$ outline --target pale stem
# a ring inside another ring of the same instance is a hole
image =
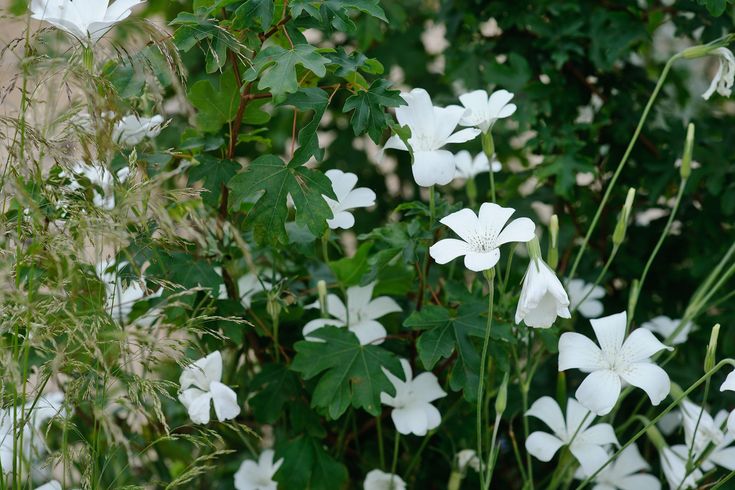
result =
[[[487,280],[489,289],[488,296],[488,316],[486,326],[481,359],[477,400],[476,428],[477,436],[477,457],[483,462],[484,456],[482,445],[483,433],[482,415],[483,411],[482,409],[484,397],[485,381],[485,376],[487,361],[487,357],[491,330],[494,305],[494,284],[495,268],[485,271],[485,276]],[[481,487],[485,489],[485,477],[484,470],[481,466],[479,473],[481,482]]]

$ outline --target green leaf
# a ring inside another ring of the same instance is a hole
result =
[[[299,341],[294,346],[297,353],[290,368],[304,375],[304,379],[310,379],[322,373],[312,396],[312,406],[326,409],[328,416],[332,419],[338,419],[351,404],[354,408],[362,408],[372,415],[378,416],[381,411],[380,392],[395,393],[393,386],[381,368],[385,368],[394,373],[401,373],[400,363],[395,355],[381,347],[373,345],[361,345],[355,335],[346,329],[328,326],[309,334],[326,342]]]
[[[259,26],[261,32],[265,32],[270,26],[272,22],[274,13],[274,0],[246,0],[243,4],[236,9],[233,19],[233,27],[238,30],[242,30],[256,26]]]
[[[287,97],[284,103],[295,107],[303,111],[308,110],[313,110],[314,114],[311,120],[299,130],[298,139],[299,147],[295,152],[292,160],[292,164],[305,164],[313,155],[318,161],[322,160],[324,152],[319,146],[317,131],[319,124],[326,110],[329,100],[327,93],[321,89],[317,88],[302,88],[297,92]]]
[[[288,165],[275,155],[268,154],[260,157],[249,164],[246,171],[233,177],[227,185],[231,190],[229,205],[231,209],[237,211],[247,202],[255,202],[246,217],[246,225],[252,226],[256,240],[260,243],[283,244],[289,243],[285,226],[288,215],[287,196],[291,194],[296,210],[296,222],[305,225],[316,236],[320,236],[326,228],[326,220],[332,218],[332,212],[322,195],[334,196],[330,180],[323,173],[292,162]]]
[[[221,195],[222,188],[237,172],[241,166],[237,163],[230,160],[221,160],[209,155],[199,155],[197,158],[199,164],[191,168],[188,173],[189,175],[188,184],[191,185],[196,182],[203,182],[203,190],[201,194],[203,202],[211,206],[217,206]]]
[[[251,390],[257,392],[248,402],[257,421],[261,423],[272,424],[276,422],[281,415],[286,402],[297,394],[299,390],[298,378],[283,364],[265,364],[257,375],[252,379]]]
[[[188,12],[182,12],[169,24],[178,26],[174,38],[175,45],[181,52],[187,52],[198,43],[205,54],[206,62],[206,73],[213,73],[221,69],[227,61],[227,50],[231,51],[236,55],[240,55],[242,44],[226,30],[220,27],[214,19],[209,18],[205,8],[195,14]]]
[[[331,24],[336,30],[350,32],[355,30],[355,24],[350,17],[351,11],[357,11],[362,12],[385,22],[388,22],[382,9],[379,4],[379,0],[323,0],[319,2],[315,2],[312,0],[293,0],[289,5],[293,16],[298,17],[303,11],[320,22]]]
[[[725,12],[727,5],[733,3],[733,0],[698,0],[699,5],[705,5],[708,11],[712,16],[717,17],[721,16]]]
[[[198,111],[196,117],[197,125],[206,132],[217,132],[225,124],[236,118],[240,98],[237,84],[233,72],[229,70],[219,77],[217,88],[208,80],[201,80],[193,84],[189,90],[188,97],[190,101]]]
[[[330,60],[320,55],[315,47],[307,44],[298,44],[292,49],[286,49],[277,45],[268,46],[259,53],[253,61],[253,66],[244,73],[243,78],[247,81],[253,81],[262,73],[258,86],[259,90],[268,90],[276,97],[283,94],[296,92],[298,87],[296,67],[300,65],[311,71],[320,78],[326,76],[326,66]]]
[[[343,287],[347,287],[359,284],[362,277],[368,270],[368,255],[373,243],[367,242],[361,245],[353,257],[348,258],[346,257],[330,263],[329,265],[338,280]]]
[[[385,107],[397,107],[405,104],[398,91],[388,89],[392,85],[388,80],[377,79],[367,91],[360,91],[347,99],[344,105],[343,112],[354,110],[351,120],[353,131],[356,136],[367,132],[374,142],[379,143],[382,138],[382,133],[389,125],[391,118],[385,111]]]
[[[348,476],[347,468],[329,455],[320,441],[312,437],[302,435],[287,442],[282,449],[277,452],[276,458],[283,458],[283,465],[275,475],[275,479],[285,488],[318,490],[340,490],[347,480]]]

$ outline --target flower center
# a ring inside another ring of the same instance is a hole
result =
[[[424,134],[417,134],[410,137],[409,142],[414,152],[419,151],[430,151],[434,150],[434,138],[428,135]]]
[[[475,252],[483,253],[487,253],[497,248],[496,242],[497,238],[497,232],[491,232],[486,230],[481,232],[477,232],[473,235],[469,237],[468,243]]]

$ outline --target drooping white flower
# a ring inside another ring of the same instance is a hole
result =
[[[491,167],[487,155],[483,152],[479,153],[473,158],[467,150],[462,150],[454,155],[456,168],[455,175],[455,179],[471,179],[482,173],[490,172]],[[496,173],[502,170],[502,164],[495,158],[492,163],[492,171]]]
[[[375,205],[376,193],[367,187],[355,188],[357,181],[357,176],[353,173],[348,173],[335,169],[331,169],[324,173],[331,181],[337,200],[332,199],[326,196],[323,197],[331,209],[334,217],[326,221],[331,230],[341,228],[348,229],[354,226],[355,221],[353,216],[348,210],[363,207],[367,207]]]
[[[735,370],[734,372],[729,373],[726,379],[720,387],[720,391],[735,391]],[[727,422],[727,427],[729,432],[735,433],[735,410],[732,410],[729,415]]]
[[[619,456],[599,472],[593,480],[595,484],[591,490],[660,490],[661,484],[657,478],[641,471],[650,469],[649,465],[641,455],[636,444],[631,444],[622,451]],[[575,478],[583,480],[590,476],[580,467],[575,474]]]
[[[146,138],[153,138],[160,134],[164,120],[163,116],[157,115],[150,117],[143,117],[132,114],[123,117],[114,127],[112,135],[113,141],[122,146],[129,147],[135,146],[141,142]]]
[[[469,449],[465,449],[458,452],[455,457],[458,469],[463,475],[467,468],[472,468],[474,471],[479,472],[481,463],[479,459],[475,450]]]
[[[587,318],[596,318],[603,314],[603,305],[599,300],[605,296],[605,290],[600,286],[593,286],[593,284],[587,283],[581,279],[573,279],[566,284],[568,294],[570,301],[571,309],[578,311],[583,316]]]
[[[366,478],[363,484],[364,490],[404,490],[407,488],[406,484],[400,476],[384,472],[378,469],[373,469],[366,476]]]
[[[128,17],[131,13],[131,9],[145,0],[118,0],[110,5],[108,0],[32,0],[30,6],[32,13],[32,18],[48,22],[58,28],[76,37],[83,43],[95,43],[102,37],[116,24]]]
[[[496,265],[500,257],[499,247],[503,244],[511,242],[529,242],[534,236],[535,224],[529,219],[524,217],[515,219],[505,226],[508,220],[515,210],[511,208],[505,208],[493,203],[483,203],[477,216],[471,209],[465,208],[443,218],[439,221],[454,231],[461,239],[443,239],[431,246],[429,252],[432,258],[439,264],[445,264],[463,255],[466,268],[478,272],[490,269]]]
[[[582,404],[597,415],[604,415],[610,412],[617,401],[620,394],[622,381],[643,389],[649,397],[653,405],[658,405],[670,392],[670,380],[666,372],[650,360],[650,356],[664,349],[672,350],[658,341],[649,330],[637,328],[625,339],[627,315],[623,312],[590,321],[600,347],[587,337],[575,332],[565,332],[559,339],[559,371],[578,369],[589,374],[578,388],[575,395]]]
[[[384,372],[395,388],[396,394],[392,396],[385,392],[380,394],[381,403],[393,407],[391,417],[398,432],[402,434],[413,434],[424,437],[428,431],[438,427],[441,421],[441,415],[437,408],[430,403],[447,395],[441,388],[435,375],[430,372],[424,372],[414,378],[410,364],[407,360],[401,359],[405,380],[401,380],[383,367]]]
[[[731,95],[733,85],[735,81],[735,57],[729,48],[721,47],[714,50],[712,53],[718,55],[719,63],[718,69],[708,89],[701,95],[706,101],[713,95],[715,91],[721,95],[727,97]]]
[[[417,88],[408,93],[400,94],[407,104],[396,108],[396,118],[401,126],[408,126],[412,132],[408,142],[413,152],[413,161],[412,170],[415,181],[420,186],[427,187],[447,184],[453,179],[455,172],[454,154],[442,149],[446,144],[466,142],[476,137],[481,131],[469,128],[453,133],[464,113],[464,109],[458,106],[438,107],[433,106],[430,96],[424,89]],[[386,142],[384,149],[395,149],[409,151],[407,147],[398,135],[394,135]]]
[[[609,424],[603,423],[591,426],[595,416],[577,401],[570,398],[567,403],[565,419],[558,403],[552,397],[544,396],[535,401],[525,415],[535,417],[542,421],[552,430],[553,434],[537,431],[529,435],[525,445],[528,452],[538,459],[544,462],[549,462],[562,446],[568,446],[570,451],[579,462],[586,474],[592,474],[608,460],[606,446],[612,444],[618,444],[613,428]]]
[[[384,326],[376,320],[387,314],[402,311],[401,307],[390,297],[384,296],[372,299],[375,283],[371,283],[365,286],[351,286],[346,290],[347,308],[336,294],[328,294],[326,300],[327,313],[333,318],[321,318],[310,321],[303,327],[303,334],[307,340],[320,340],[313,337],[309,338],[308,334],[324,326],[346,327],[357,336],[362,345],[382,343],[387,333]]]
[[[731,446],[735,438],[732,432],[723,430],[728,415],[727,411],[722,410],[717,413],[714,418],[705,410],[701,407],[686,399],[681,404],[682,419],[687,447],[692,447],[694,451],[694,459],[699,460],[701,455],[706,455],[701,464],[701,470],[710,471],[715,465],[723,467],[729,470],[735,470],[735,446]]]
[[[112,260],[107,260],[97,264],[96,269],[97,275],[104,285],[106,292],[106,301],[105,306],[106,310],[114,320],[123,324],[127,323],[130,314],[135,303],[141,300],[160,297],[164,288],[160,288],[154,293],[147,295],[145,287],[145,278],[142,277],[138,280],[130,280],[126,286],[118,273],[129,264],[125,261],[119,262],[115,268]],[[136,323],[143,325],[151,318],[147,317],[136,319]]]
[[[465,108],[465,112],[460,121],[460,125],[465,126],[473,126],[478,127],[484,134],[492,129],[495,122],[499,119],[506,118],[514,114],[517,108],[516,105],[510,102],[515,95],[507,90],[499,90],[494,92],[490,95],[484,90],[476,90],[459,96],[460,101]]]
[[[273,477],[283,463],[283,457],[274,463],[274,451],[269,449],[263,451],[260,455],[257,463],[252,460],[244,460],[237,471],[234,476],[234,485],[237,490],[277,490],[277,484],[273,479]]]
[[[219,351],[216,351],[184,368],[180,378],[180,387],[179,400],[187,409],[192,422],[199,424],[207,424],[210,419],[210,401],[214,406],[215,412],[220,422],[233,419],[240,413],[240,407],[237,401],[236,393],[230,388],[221,382],[223,361]]]
[[[571,318],[569,307],[570,301],[564,288],[552,269],[540,258],[531,258],[528,268],[523,280],[522,288],[515,316],[515,321],[518,325],[522,320],[528,327],[547,328],[553,324],[557,317]]]
[[[114,186],[115,181],[112,173],[103,165],[97,162],[90,164],[83,162],[79,162],[70,168],[70,173],[63,171],[58,175],[68,178],[70,182],[66,187],[70,191],[76,191],[83,188],[78,179],[83,178],[87,179],[93,187],[93,204],[97,207],[106,210],[114,209],[115,205]],[[124,182],[129,174],[129,167],[124,167],[117,172],[117,177],[120,182]]]
[[[691,473],[687,473],[687,463],[688,447],[685,445],[675,445],[670,447],[666,447],[661,451],[660,456],[661,465],[664,475],[672,490],[678,489],[683,490],[694,489],[698,488],[697,483],[703,476],[702,472],[698,469],[694,469]]]
[[[654,318],[640,326],[660,335],[664,340],[673,345],[678,345],[687,341],[688,335],[693,328],[692,322],[687,322],[673,339],[669,339],[679,325],[681,321],[680,319],[672,319],[666,316],[661,315]]]

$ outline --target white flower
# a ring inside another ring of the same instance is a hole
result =
[[[97,275],[104,285],[106,290],[106,303],[105,307],[108,313],[117,321],[123,324],[127,323],[130,314],[135,303],[141,300],[160,297],[163,291],[163,287],[151,295],[146,295],[145,284],[145,279],[143,276],[138,280],[131,280],[126,287],[119,276],[119,272],[129,264],[125,261],[121,262],[114,268],[114,272],[109,272],[114,265],[113,261],[107,260],[97,264],[96,269]],[[146,316],[136,319],[136,323],[143,325],[151,319],[147,314]]]
[[[131,147],[138,144],[146,138],[154,138],[161,132],[164,119],[161,115],[156,115],[152,117],[142,117],[135,115],[126,115],[117,123],[113,129],[112,138],[117,144],[128,147]]]
[[[357,182],[357,176],[352,173],[346,173],[340,170],[332,169],[325,173],[332,183],[332,187],[338,200],[334,200],[326,196],[323,197],[331,209],[333,214],[333,218],[327,220],[328,226],[332,229],[342,228],[347,229],[351,228],[355,222],[353,215],[348,211],[352,209],[371,206],[375,204],[376,195],[371,189],[364,187],[354,189]]]
[[[466,110],[460,121],[460,125],[465,126],[474,126],[479,128],[483,133],[487,133],[498,119],[510,117],[515,112],[517,108],[515,104],[509,103],[515,95],[505,90],[499,90],[494,92],[490,95],[484,90],[476,90],[459,96],[460,101]]]
[[[310,338],[308,334],[324,326],[346,327],[356,335],[362,345],[382,343],[387,333],[385,328],[376,320],[387,314],[402,311],[401,307],[391,298],[384,296],[371,299],[375,283],[371,283],[365,286],[353,286],[348,288],[346,292],[347,302],[347,308],[338,296],[331,294],[327,295],[326,302],[327,312],[332,318],[316,319],[309,322],[303,327],[303,334],[307,340],[320,340],[316,338]]]
[[[109,31],[114,25],[128,17],[131,13],[131,9],[145,0],[117,0],[111,6],[107,0],[31,0],[32,18],[48,22],[56,27],[69,33],[85,43],[91,42],[95,43]]]
[[[237,471],[234,476],[234,485],[237,490],[277,490],[277,483],[273,481],[273,477],[283,463],[283,457],[274,463],[274,451],[269,449],[262,452],[257,463],[252,460],[244,460]]]
[[[576,368],[589,374],[578,388],[575,395],[580,402],[597,415],[605,415],[611,411],[618,399],[623,381],[642,389],[647,393],[653,405],[658,405],[670,392],[670,381],[666,372],[648,358],[663,349],[672,349],[660,343],[649,330],[637,328],[625,339],[627,315],[623,312],[617,314],[590,320],[600,347],[587,337],[575,332],[565,332],[559,339],[559,371]]]
[[[493,203],[483,203],[477,216],[471,209],[465,208],[443,218],[439,221],[454,231],[462,239],[443,239],[431,246],[429,251],[432,258],[439,264],[445,264],[458,257],[464,256],[464,266],[473,271],[478,272],[490,269],[496,265],[500,257],[499,247],[503,244],[511,242],[529,242],[534,236],[535,225],[529,218],[516,218],[506,226],[508,220],[515,210],[511,208],[505,208]]]
[[[718,55],[719,61],[719,67],[708,89],[701,96],[707,101],[715,91],[721,95],[727,97],[731,95],[733,85],[735,81],[735,57],[731,51],[723,46],[714,50],[713,53]]]
[[[665,415],[660,419],[656,425],[661,432],[666,436],[673,434],[676,429],[682,424],[682,414],[680,410],[672,410]]]
[[[58,174],[62,177],[66,177],[71,181],[67,187],[68,191],[76,191],[83,188],[77,179],[80,177],[86,178],[93,186],[93,203],[96,207],[107,210],[111,210],[115,207],[114,186],[114,179],[112,173],[104,166],[96,162],[92,164],[88,164],[84,162],[79,162],[70,168],[71,175],[65,171]],[[129,168],[125,167],[117,173],[118,180],[123,183],[129,174]]]
[[[400,379],[384,368],[384,372],[393,385],[396,391],[396,396],[390,396],[387,392],[380,393],[381,403],[393,407],[391,417],[398,432],[402,434],[414,434],[422,437],[429,431],[439,426],[441,419],[440,412],[430,403],[447,395],[441,388],[435,375],[430,372],[424,372],[413,378],[411,366],[407,360],[401,358],[401,363],[406,381]]]
[[[623,450],[617,458],[600,471],[593,480],[595,484],[591,490],[660,490],[661,486],[657,478],[649,474],[642,473],[641,470],[647,470],[651,468],[641,455],[636,444],[632,444]],[[590,476],[580,468],[575,475],[575,478],[582,480]]]
[[[663,339],[663,340],[675,345],[681,344],[687,341],[688,335],[694,326],[691,322],[687,322],[673,339],[669,339],[679,325],[681,321],[680,319],[672,319],[664,315],[658,316],[640,326],[660,335]]]
[[[728,415],[724,410],[718,412],[714,418],[705,410],[690,401],[685,399],[682,404],[682,419],[687,447],[693,447],[694,451],[693,459],[698,460],[701,455],[707,454],[700,467],[705,471],[710,471],[716,465],[721,466],[729,470],[735,470],[735,446],[731,446],[735,437],[730,431],[726,433],[722,430]]]
[[[587,318],[598,318],[603,312],[603,305],[599,300],[605,296],[605,290],[600,286],[594,286],[581,279],[573,279],[566,284],[568,294],[570,301],[571,309],[578,311],[583,316]]]
[[[250,309],[253,296],[262,291],[266,291],[271,289],[273,285],[269,281],[260,279],[257,273],[251,272],[240,277],[237,282],[237,287],[241,303],[245,309]],[[225,284],[220,284],[218,292],[218,299],[228,299],[228,294]],[[222,277],[221,267],[214,267],[214,271]],[[267,271],[261,271],[261,277],[267,277],[271,275]],[[276,280],[280,277],[276,274]]]
[[[664,474],[672,490],[684,490],[697,488],[697,481],[701,479],[703,475],[700,470],[695,469],[687,475],[686,462],[687,464],[688,447],[685,445],[676,445],[663,448],[660,454],[661,466]]]
[[[528,327],[545,328],[550,327],[558,316],[564,318],[571,318],[569,307],[570,301],[561,283],[552,270],[541,258],[531,259],[528,268],[523,280],[522,288],[515,316],[515,321],[518,325],[522,320]]]
[[[221,422],[235,418],[240,412],[240,407],[237,402],[236,392],[221,382],[222,374],[222,359],[220,351],[216,351],[198,360],[184,369],[180,377],[180,390],[179,399],[187,409],[192,422],[199,424],[207,424],[210,419],[210,402],[212,402],[218,419]]]
[[[455,179],[459,178],[467,180],[473,178],[482,173],[490,172],[490,163],[487,156],[484,152],[480,152],[473,158],[467,150],[462,150],[454,155],[456,168],[455,173]],[[495,173],[502,170],[502,164],[495,158],[492,163],[492,171]]]
[[[481,463],[479,459],[475,450],[469,449],[465,449],[458,452],[455,457],[456,458],[457,466],[460,472],[464,473],[468,467],[473,469],[477,472],[479,472]]]
[[[552,430],[553,434],[537,431],[529,435],[525,445],[528,452],[538,459],[544,462],[549,462],[561,447],[567,445],[570,451],[579,462],[586,474],[593,474],[608,458],[605,446],[611,444],[618,444],[613,428],[609,424],[603,423],[591,426],[594,416],[576,400],[570,398],[567,402],[565,419],[558,403],[552,397],[544,396],[535,401],[525,415],[538,418]]]
[[[405,482],[397,475],[386,473],[378,469],[374,469],[367,474],[363,485],[365,490],[404,490],[407,488]]]
[[[52,480],[36,488],[35,490],[62,490],[62,488],[61,483],[56,480]]]
[[[735,391],[735,370],[728,375],[726,379],[721,386],[720,389],[721,392],[726,390],[731,391]],[[735,433],[735,410],[731,411],[727,421],[727,427],[729,432]]]
[[[413,152],[413,163],[412,168],[414,179],[419,186],[428,187],[438,184],[443,185],[447,184],[453,179],[455,171],[454,157],[452,153],[442,149],[446,144],[466,142],[476,137],[481,132],[475,129],[465,129],[453,133],[464,113],[464,109],[458,106],[451,106],[444,108],[433,106],[430,96],[425,90],[418,88],[401,95],[407,105],[396,108],[396,118],[401,126],[407,125],[412,132],[408,141]],[[395,149],[408,151],[407,147],[398,135],[394,135],[386,142],[384,149]]]

